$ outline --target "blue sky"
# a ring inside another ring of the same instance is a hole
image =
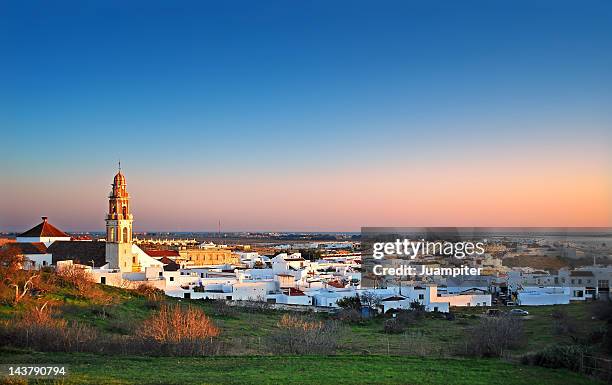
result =
[[[448,164],[470,158],[476,150],[510,157],[528,147],[545,149],[553,155],[577,149],[599,161],[605,156],[612,111],[612,3],[604,1],[569,2],[559,1],[382,1],[251,1],[35,2],[11,1],[0,4],[0,123],[4,145],[0,157],[2,178],[21,188],[60,184],[72,192],[85,182],[108,184],[119,157],[128,173],[151,185],[165,175],[179,175],[185,189],[206,189],[214,185],[189,185],[188,179],[256,183],[258,173],[320,175],[331,170],[341,173],[368,168],[402,167],[425,168],[437,160]],[[242,224],[236,217],[235,228],[253,227],[320,228],[313,222],[271,220]],[[9,210],[0,228],[18,227],[30,222],[34,212]],[[95,218],[82,221],[65,219],[72,226],[90,228],[101,220]],[[165,222],[152,221],[146,228],[177,227],[179,217]],[[68,200],[61,200],[47,210],[60,212]],[[19,187],[7,187],[27,207]],[[354,231],[355,223],[337,225]],[[42,195],[33,194],[27,198],[39,202]],[[532,155],[535,163],[547,154]]]

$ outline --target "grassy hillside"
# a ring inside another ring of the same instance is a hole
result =
[[[470,328],[476,325],[482,315],[486,310],[482,308],[458,308],[453,310],[457,318],[453,321],[431,318],[421,319],[400,335],[388,335],[383,332],[383,319],[372,319],[358,325],[349,325],[347,331],[341,336],[341,352],[348,354],[356,353],[363,354],[430,355],[440,356],[449,354],[450,347],[460,343],[470,335]],[[129,334],[136,324],[153,314],[157,309],[157,305],[145,297],[135,292],[106,286],[101,286],[102,290],[114,299],[108,304],[102,305],[86,298],[80,298],[70,294],[50,293],[49,297],[55,299],[62,316],[67,319],[93,326],[104,332],[119,334]],[[221,309],[213,303],[201,301],[188,302],[202,308],[222,330],[220,338],[225,341],[231,354],[256,354],[261,351],[262,340],[275,328],[277,323],[284,313],[280,311],[256,311],[248,309]],[[513,352],[518,354],[539,349],[546,345],[558,342],[572,342],[568,334],[556,334],[553,327],[554,321],[552,315],[555,310],[562,309],[575,318],[578,322],[578,326],[584,334],[601,329],[605,326],[604,322],[592,319],[591,312],[592,303],[576,303],[568,305],[525,307],[532,314],[523,321],[526,338],[525,345]],[[0,306],[0,317],[7,319],[20,311],[20,307],[5,306]],[[166,297],[165,301],[179,302],[181,301]],[[45,299],[41,298],[37,302],[41,302]]]
[[[358,324],[345,324],[339,340],[339,356],[271,356],[265,347],[265,342],[285,312],[262,309],[232,308],[217,302],[180,300],[164,297],[153,299],[145,292],[96,285],[91,289],[56,282],[41,285],[41,289],[26,302],[0,305],[0,320],[10,322],[29,307],[50,303],[61,318],[94,328],[104,336],[131,335],[141,322],[157,313],[161,303],[189,303],[203,310],[220,329],[224,356],[204,357],[152,357],[82,353],[44,353],[13,347],[0,348],[0,363],[57,363],[70,365],[72,373],[64,384],[113,383],[119,384],[190,383],[228,384],[253,383],[315,384],[319,383],[440,384],[531,384],[536,377],[541,384],[585,384],[594,382],[584,376],[567,371],[526,366],[495,359],[456,358],[456,349],[472,336],[486,309],[480,308],[453,309],[455,320],[448,320],[427,314],[408,326],[401,334],[384,334],[384,318],[371,319]],[[569,335],[555,331],[553,313],[561,309],[575,320],[577,332],[585,336],[604,328],[604,322],[592,319],[591,304],[570,305],[527,308],[532,314],[524,319],[525,343],[507,352],[507,356],[518,358],[524,353],[539,350],[548,345],[573,341]],[[315,315],[322,320],[330,315]]]

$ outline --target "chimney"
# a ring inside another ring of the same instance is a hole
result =
[[[47,216],[43,216],[41,217],[43,221],[43,222],[47,222],[48,218]]]

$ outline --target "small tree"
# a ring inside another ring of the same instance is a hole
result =
[[[360,311],[362,306],[360,298],[358,295],[354,295],[356,296],[346,297],[342,298],[336,302],[338,306],[344,309],[349,309],[356,310]]]
[[[360,295],[360,301],[362,305],[367,307],[369,308],[376,309],[381,303],[381,297],[373,292],[367,291]]]

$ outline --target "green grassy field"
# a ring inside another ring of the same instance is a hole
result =
[[[30,383],[84,384],[337,384],[407,384],[430,385],[505,385],[534,384],[536,378],[539,385],[565,385],[598,384],[598,382],[568,371],[521,366],[496,360],[474,359],[447,359],[383,356],[241,356],[200,358],[182,357],[114,357],[85,354],[20,353],[3,351],[0,355],[0,363],[27,363],[68,364],[70,373],[65,379],[53,381],[40,381]]]

